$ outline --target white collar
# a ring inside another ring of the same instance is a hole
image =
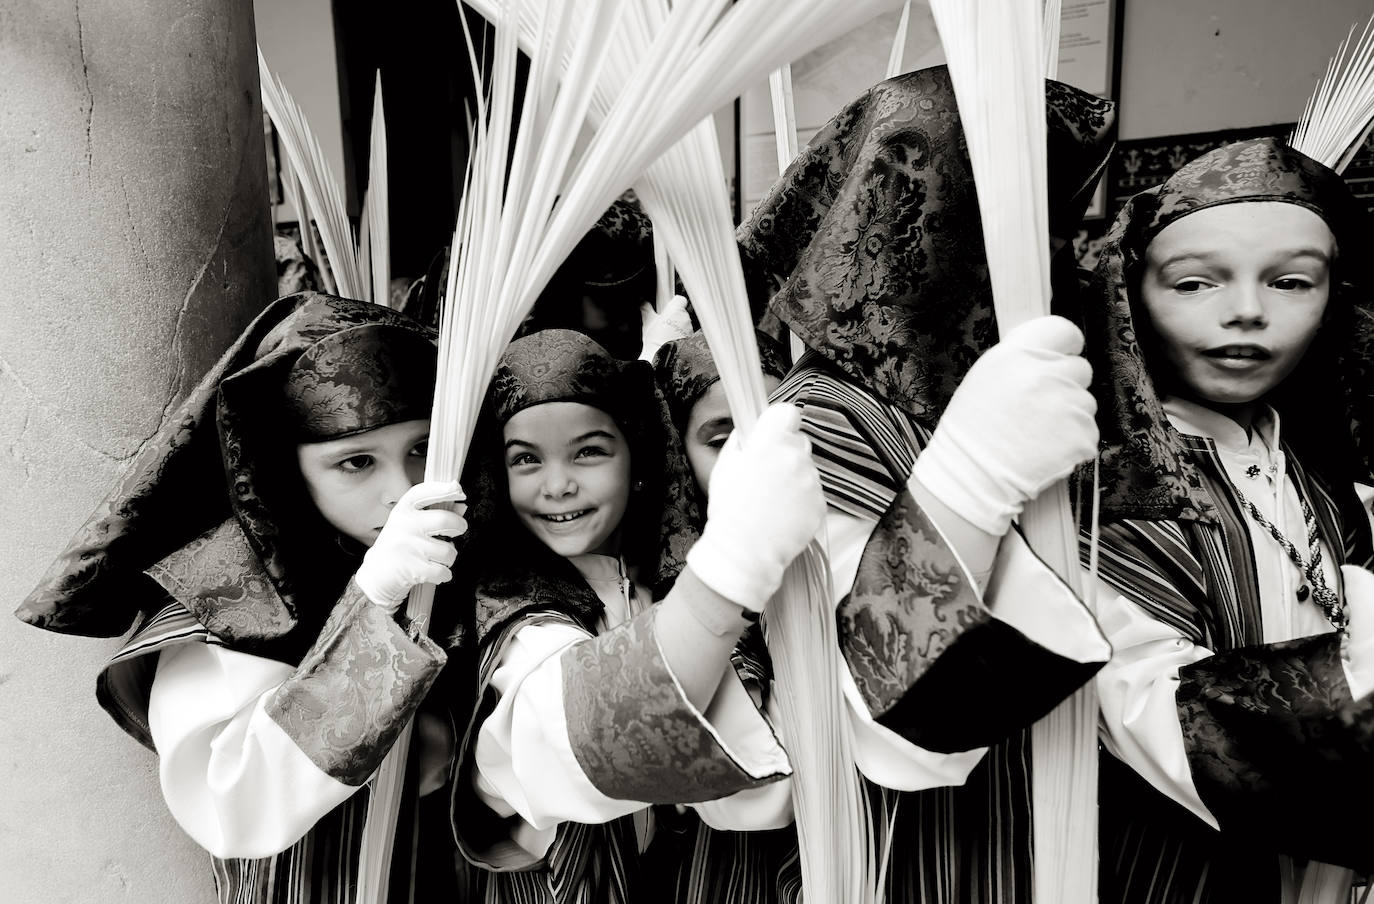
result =
[[[1270,406],[1264,405],[1257,412],[1249,432],[1229,417],[1199,403],[1176,397],[1165,397],[1162,401],[1164,410],[1172,425],[1182,433],[1211,439],[1221,451],[1259,454],[1269,459],[1279,449],[1280,423],[1278,413]]]

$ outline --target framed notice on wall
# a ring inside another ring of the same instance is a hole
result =
[[[1056,79],[1103,98],[1119,99],[1121,21],[1121,0],[1062,0],[1060,43]],[[1102,219],[1108,214],[1107,193],[1108,178],[1104,174],[1084,219]]]

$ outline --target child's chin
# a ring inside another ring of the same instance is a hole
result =
[[[590,549],[589,544],[579,538],[569,538],[565,537],[553,538],[545,536],[543,541],[547,547],[560,556],[566,558],[586,554]]]
[[[540,530],[537,535],[543,544],[556,554],[565,558],[584,554],[592,550],[593,546],[588,537],[581,533],[569,535],[565,534],[555,534]]]
[[[1250,405],[1262,399],[1271,387],[1265,387],[1261,388],[1243,387],[1234,387],[1214,388],[1210,391],[1197,393],[1198,399],[1206,404],[1223,408]]]

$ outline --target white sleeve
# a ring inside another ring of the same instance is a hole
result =
[[[1198,795],[1189,765],[1176,704],[1180,668],[1214,655],[1211,650],[1195,645],[1173,629],[1145,613],[1140,607],[1099,582],[1098,618],[1113,647],[1113,656],[1096,677],[1104,731],[1103,742],[1110,752],[1137,772],[1159,791],[1185,807],[1214,828],[1219,825]]]
[[[569,743],[562,685],[561,653],[592,635],[565,623],[542,623],[520,627],[509,643],[491,679],[491,687],[499,696],[494,710],[481,723],[475,745],[474,785],[480,799],[502,817],[518,816],[524,825],[516,828],[513,839],[535,857],[543,857],[560,822],[603,823],[642,809],[647,804],[608,798],[595,788],[579,765]]]
[[[743,790],[720,799],[691,805],[705,824],[714,829],[730,831],[754,831],[780,828],[790,824],[793,819],[790,777],[778,781]],[[771,694],[766,707],[767,721],[761,718],[752,698],[732,669],[723,679],[705,714],[707,721],[717,728],[721,735],[732,740],[736,749],[756,751],[755,756],[770,755],[773,749],[781,749],[770,725],[777,724],[776,698]]]
[[[324,773],[265,712],[266,702],[294,670],[286,664],[204,643],[187,643],[161,652],[149,700],[149,726],[160,760],[160,779],[164,797],[175,819],[198,844],[219,858],[262,858],[281,851],[300,839],[319,819],[359,790]]]

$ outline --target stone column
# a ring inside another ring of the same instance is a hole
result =
[[[10,0],[0,6],[0,776],[0,898],[33,904],[200,904],[216,900],[206,857],[173,823],[159,794],[155,756],[120,732],[94,701],[94,677],[118,641],[52,635],[20,623],[10,614],[132,458],[236,334],[273,297],[275,286],[251,0]]]

